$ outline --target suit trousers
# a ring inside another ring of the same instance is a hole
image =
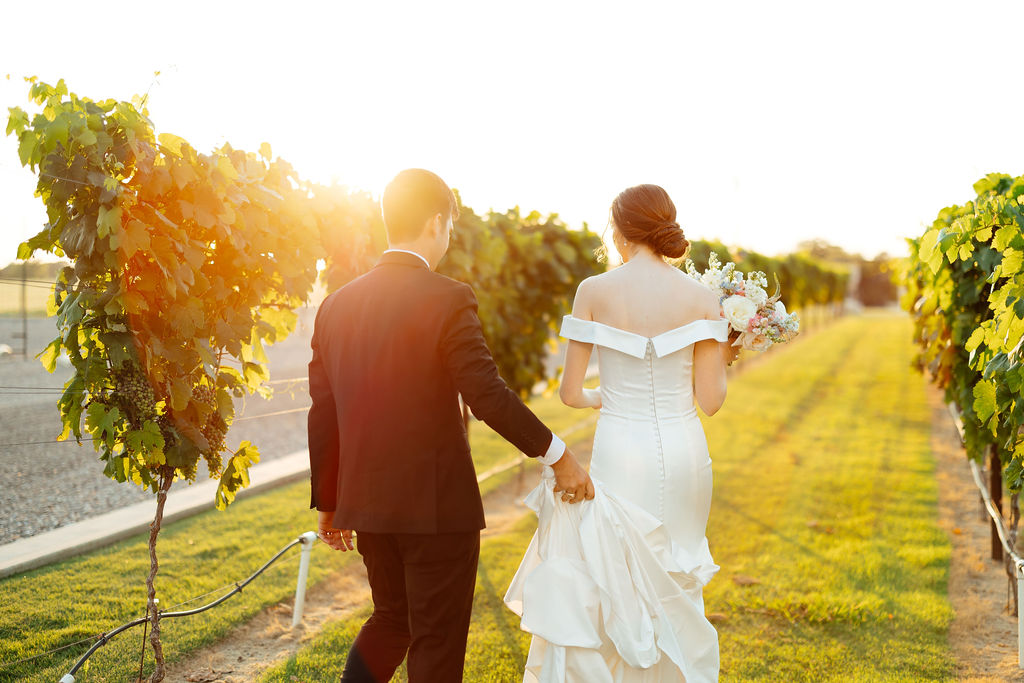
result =
[[[439,534],[393,534],[356,531],[357,548],[366,566],[374,607],[372,614],[360,631],[352,646],[341,679],[342,683],[387,683],[408,652],[409,683],[459,683],[462,679],[468,630],[470,624],[480,546],[480,531]]]

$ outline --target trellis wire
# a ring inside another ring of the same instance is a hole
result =
[[[14,395],[22,395],[18,392],[25,392],[32,393],[36,392],[51,393],[63,393],[67,390],[62,387],[30,386],[8,385],[0,385],[0,393],[10,392]],[[308,377],[294,378],[264,381],[260,385],[296,384],[304,382],[308,382]],[[81,390],[76,390],[70,393],[88,393],[88,390],[83,389]]]

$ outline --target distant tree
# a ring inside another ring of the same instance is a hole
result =
[[[883,252],[870,261],[863,261],[860,265],[860,277],[857,287],[857,299],[866,306],[882,306],[897,302],[898,292],[897,280],[899,276],[899,270],[894,260]]]
[[[865,306],[883,306],[897,301],[897,285],[894,279],[898,267],[893,258],[883,252],[868,260],[859,254],[847,252],[839,246],[833,245],[822,239],[805,240],[799,244],[800,251],[814,259],[837,264],[846,264],[857,273],[856,282],[851,293]]]
[[[771,285],[777,276],[782,293],[783,302],[791,309],[801,309],[814,304],[837,303],[843,301],[848,275],[843,266],[801,252],[779,257],[769,256],[743,248],[730,249],[718,241],[692,240],[687,257],[693,261],[698,270],[702,271],[707,268],[709,255],[714,252],[721,262],[735,262],[738,269],[745,272],[760,271],[765,273]],[[822,246],[817,253],[839,254],[834,250]]]
[[[710,254],[715,253],[721,263],[733,261],[733,257],[727,247],[719,241],[695,240],[690,241],[690,248],[686,257],[693,261],[697,269],[702,272],[708,268]]]
[[[69,262],[65,260],[43,261],[33,259],[26,261],[17,261],[0,268],[0,278],[21,279],[23,276],[31,280],[44,280],[52,283],[56,276]]]
[[[819,238],[799,242],[796,249],[818,260],[839,263],[859,262],[864,259],[858,254],[848,252],[841,247],[830,243],[823,239]]]

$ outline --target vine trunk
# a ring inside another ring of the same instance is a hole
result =
[[[154,650],[155,666],[154,671],[150,679],[151,683],[158,683],[163,680],[165,675],[164,660],[160,638],[160,615],[156,598],[155,579],[159,568],[156,552],[156,544],[161,525],[168,490],[173,482],[174,471],[170,468],[161,468],[157,497],[157,504],[155,516],[150,528],[149,546],[150,562],[150,571],[147,578],[148,598],[148,609],[151,625],[150,642]]]

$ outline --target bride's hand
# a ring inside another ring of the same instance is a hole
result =
[[[726,342],[721,342],[721,350],[723,361],[727,365],[731,365],[738,357],[741,350],[740,346],[733,346],[733,343],[739,338],[740,333],[734,330],[730,330],[729,337]]]

